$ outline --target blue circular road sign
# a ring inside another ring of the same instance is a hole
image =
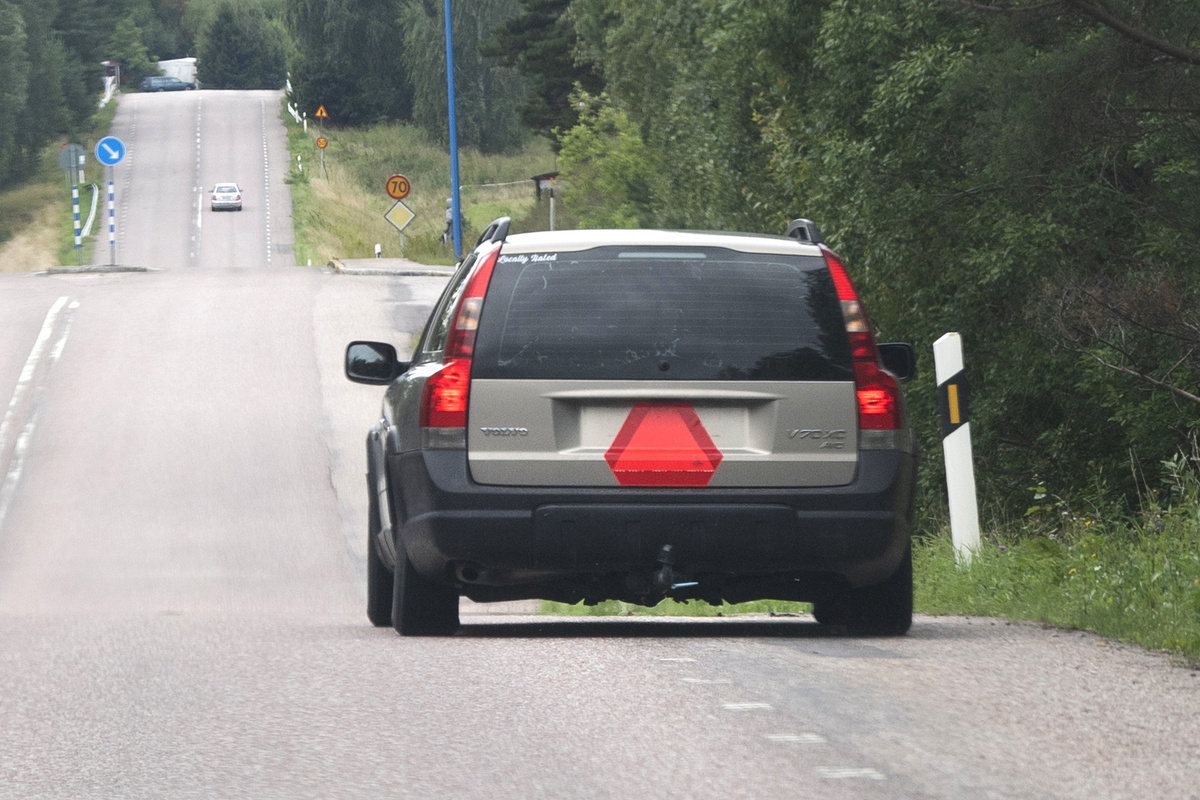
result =
[[[113,166],[120,162],[125,156],[126,150],[124,143],[118,138],[111,136],[103,137],[96,145],[95,152],[98,161],[107,166]]]

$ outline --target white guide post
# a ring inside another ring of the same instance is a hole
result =
[[[970,563],[972,554],[979,549],[980,536],[977,501],[969,420],[968,388],[964,371],[962,341],[960,335],[952,332],[944,335],[934,343],[935,369],[938,389],[952,537],[958,563],[962,566]]]

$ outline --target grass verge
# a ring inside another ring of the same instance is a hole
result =
[[[960,614],[1034,620],[1065,628],[1086,630],[1143,646],[1185,655],[1191,662],[1200,661],[1200,520],[1196,515],[1200,507],[1192,506],[1187,513],[1158,514],[1098,531],[1092,525],[1081,531],[1076,525],[1045,537],[992,535],[986,539],[968,567],[958,568],[948,534],[934,537],[914,549],[915,594],[918,610],[933,614]]]
[[[450,191],[449,154],[417,128],[399,123],[383,123],[363,129],[325,127],[324,177],[321,177],[321,154],[316,146],[317,128],[311,125],[306,133],[283,108],[281,116],[287,128],[292,161],[288,181],[291,185],[297,264],[324,265],[334,258],[371,258],[377,242],[384,257],[401,256],[400,235],[383,216],[395,202],[384,193],[388,176],[398,173],[408,176],[412,189],[404,203],[417,214],[404,235],[403,256],[425,264],[453,264],[453,248],[440,241],[445,222],[445,201]],[[460,150],[460,176],[465,248],[493,218],[507,215],[519,220],[535,215],[535,192],[530,177],[553,168],[554,156],[546,140],[534,139],[518,154],[485,155],[470,149]]]

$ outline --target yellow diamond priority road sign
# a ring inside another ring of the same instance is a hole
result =
[[[398,199],[391,209],[384,215],[386,220],[392,224],[398,231],[402,232],[411,222],[415,217],[415,213],[410,209],[401,201]]]

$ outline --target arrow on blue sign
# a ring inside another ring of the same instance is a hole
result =
[[[120,162],[125,156],[126,149],[124,144],[119,138],[108,136],[101,139],[97,144],[95,148],[95,154],[98,161],[107,166],[113,166]]]

